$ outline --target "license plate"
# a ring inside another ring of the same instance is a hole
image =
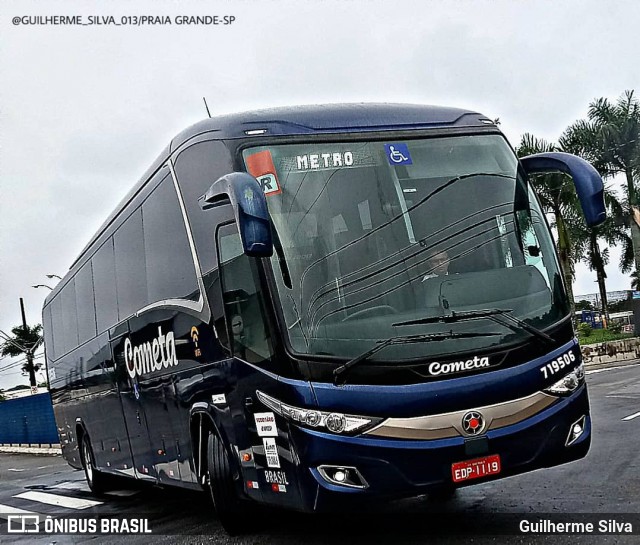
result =
[[[458,482],[480,478],[492,475],[500,474],[501,468],[500,455],[492,455],[486,457],[459,462],[452,464],[452,474],[453,482]]]

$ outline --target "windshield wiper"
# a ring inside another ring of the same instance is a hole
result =
[[[338,367],[333,372],[335,386],[336,385],[345,383],[339,381],[340,377],[344,375],[348,370],[389,345],[398,344],[404,344],[428,342],[450,340],[448,339],[500,336],[500,333],[455,333],[451,331],[446,333],[421,334],[391,337],[383,341],[379,341],[376,345],[361,354]]]
[[[424,318],[391,324],[394,326],[401,326],[416,325],[434,323],[453,323],[461,321],[485,318],[488,318],[498,324],[503,325],[515,331],[524,330],[548,343],[555,343],[553,338],[539,329],[529,324],[522,320],[511,315],[512,309],[488,309],[457,312],[453,311],[448,315]]]

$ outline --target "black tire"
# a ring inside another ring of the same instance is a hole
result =
[[[240,500],[236,492],[232,471],[228,455],[221,440],[214,432],[209,434],[207,448],[207,454],[208,484],[210,492],[219,521],[227,533],[232,536],[246,532],[249,528],[247,510],[243,510]]]
[[[80,446],[80,454],[84,470],[87,483],[91,491],[96,495],[101,495],[111,489],[109,477],[103,473],[100,473],[96,468],[95,459],[89,438],[87,434],[83,434]]]

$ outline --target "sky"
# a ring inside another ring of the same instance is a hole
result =
[[[515,147],[525,131],[554,142],[571,122],[586,117],[589,103],[600,96],[615,100],[628,88],[640,92],[639,34],[640,4],[633,0],[478,1],[458,0],[380,1],[376,0],[306,1],[255,0],[53,1],[44,2],[4,0],[0,4],[0,331],[8,332],[21,321],[19,298],[24,297],[28,324],[41,323],[41,307],[48,290],[30,286],[57,282],[46,274],[63,275],[96,230],[172,138],[183,129],[207,116],[201,97],[206,97],[212,115],[273,106],[344,102],[405,102],[467,108],[501,120],[500,128]],[[28,382],[8,357],[0,361],[0,389]],[[618,271],[615,248],[608,273],[608,291],[629,289],[629,278]],[[595,274],[580,264],[574,288],[576,294],[596,292]],[[230,25],[194,24],[186,16],[226,16],[236,17]],[[52,24],[45,16],[74,16],[86,24]],[[141,16],[167,16],[172,24],[151,24]]]

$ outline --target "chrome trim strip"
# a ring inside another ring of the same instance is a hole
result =
[[[497,429],[520,422],[540,412],[555,402],[560,398],[539,391],[529,396],[511,401],[475,408],[470,408],[453,412],[435,415],[405,418],[388,418],[377,426],[363,433],[363,435],[371,435],[379,437],[420,440],[428,440],[448,438],[461,436],[466,437],[472,436],[465,433],[462,427],[462,420],[465,414],[472,410],[481,413],[486,422],[484,432]]]

